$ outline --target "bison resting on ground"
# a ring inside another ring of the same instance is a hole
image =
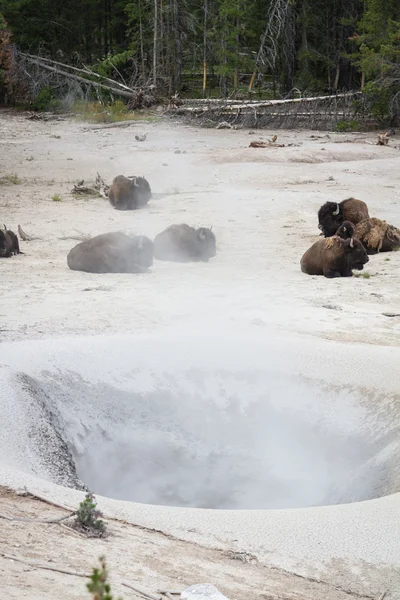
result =
[[[344,221],[340,227],[337,230],[335,235],[345,240],[348,239],[352,238],[354,236],[355,230],[353,223],[349,221]]]
[[[310,247],[303,256],[301,260],[301,270],[310,275],[323,275],[328,278],[341,277],[348,277],[352,276],[352,269],[362,270],[364,265],[369,261],[367,254],[361,242],[355,238],[345,239],[336,235],[326,239],[319,240]]]
[[[214,234],[210,228],[200,228],[196,229],[186,224],[172,225],[156,236],[154,240],[154,256],[161,260],[180,262],[201,261],[206,262],[216,255],[216,239]]]
[[[7,258],[21,253],[19,246],[19,241],[17,235],[13,231],[9,230],[4,225],[4,229],[0,231],[0,257]]]
[[[71,249],[67,257],[67,262],[70,269],[92,273],[137,273],[146,272],[148,268],[153,264],[153,244],[150,239],[144,236],[128,236],[121,232],[112,232],[98,235],[91,239],[81,242]]]
[[[135,176],[127,177],[120,175],[115,177],[108,193],[108,198],[111,205],[118,210],[134,210],[142,207],[147,204],[152,197],[151,189],[147,180],[143,177],[137,177]]]
[[[363,244],[366,249],[368,254],[373,254],[379,252],[391,251],[397,247],[400,247],[400,229],[390,225],[385,221],[383,221],[377,218],[368,218],[358,223],[355,228],[355,235]]]
[[[368,208],[365,202],[354,198],[349,198],[339,203],[327,202],[319,209],[318,214],[319,228],[325,237],[329,237],[335,235],[338,228],[345,220],[349,221],[355,225],[361,221],[369,218]]]

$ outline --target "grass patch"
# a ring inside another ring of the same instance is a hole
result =
[[[355,120],[353,120],[347,121],[343,120],[337,122],[335,127],[335,131],[340,132],[351,132],[360,131],[360,125],[359,121]]]
[[[385,261],[390,261],[390,258],[385,258]]]
[[[126,121],[158,121],[159,117],[152,111],[130,111],[122,101],[118,100],[108,105],[97,102],[87,102],[89,103],[79,102],[75,103],[70,110],[78,115],[78,119],[93,123],[114,123]]]
[[[369,273],[367,272],[363,272],[361,273],[353,273],[353,276],[358,278],[361,277],[365,279],[368,279],[372,277],[373,276]]]
[[[22,183],[22,181],[17,174],[13,173],[15,174],[7,174],[0,178],[0,184],[6,184],[17,185]]]
[[[62,199],[61,195],[57,194],[53,194],[52,199],[53,202],[61,202],[62,200]]]

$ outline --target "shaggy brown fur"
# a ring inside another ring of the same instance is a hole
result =
[[[392,251],[395,247],[400,247],[400,229],[388,224],[388,223],[377,218],[369,218],[362,221],[356,225],[355,232],[356,237],[361,241],[369,254],[380,252]]]
[[[338,227],[345,221],[349,221],[355,225],[362,220],[369,218],[368,207],[364,201],[353,198],[349,198],[339,203],[327,202],[320,208],[318,214],[319,228],[326,238],[336,234]]]
[[[118,210],[132,210],[140,208],[148,203],[152,197],[150,185],[144,177],[140,177],[132,176],[128,178],[120,174],[119,176],[115,177],[111,186],[108,192],[108,198],[111,205]]]
[[[178,262],[201,261],[206,262],[216,255],[216,241],[214,233],[208,228],[202,228],[196,229],[186,224],[173,225],[157,235],[154,240],[154,256],[159,259]]]
[[[70,269],[92,273],[137,273],[146,272],[153,263],[153,244],[150,239],[144,236],[137,236],[131,237],[126,235],[121,232],[112,232],[99,235],[78,244],[70,251],[67,257],[67,263]]]
[[[326,239],[319,240],[310,247],[303,256],[301,260],[301,270],[310,275],[323,275],[328,278],[352,276],[352,269],[357,269],[362,270],[364,265],[369,261],[366,251],[360,241],[354,238],[344,240],[336,235]]]
[[[13,231],[9,230],[5,227],[4,230],[0,230],[0,257],[5,258],[13,256],[13,255],[22,254],[20,250],[18,237]]]

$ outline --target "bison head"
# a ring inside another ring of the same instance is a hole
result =
[[[212,228],[207,228],[201,227],[196,230],[197,238],[199,242],[201,260],[207,261],[216,255],[216,239],[214,233],[212,232]]]
[[[143,206],[147,204],[152,197],[150,185],[148,181],[143,177],[137,177],[133,176],[128,178],[131,179],[131,184],[134,194],[137,207],[138,206]]]
[[[337,236],[343,239],[349,239],[353,237],[354,235],[355,228],[353,224],[349,221],[344,221],[337,230],[335,234]]]
[[[6,257],[8,253],[8,249],[7,248],[5,232],[4,231],[0,229],[0,257]]]
[[[340,204],[332,202],[327,202],[319,209],[318,213],[319,229],[321,230],[325,237],[330,237],[334,235],[339,227],[343,221],[343,210]]]
[[[345,249],[348,258],[348,262],[351,269],[362,270],[365,264],[369,262],[369,258],[365,249],[362,243],[356,238],[352,237],[346,241]]]
[[[150,239],[143,235],[135,236],[132,238],[134,242],[134,246],[133,259],[136,265],[145,271],[146,270],[153,265],[153,243]]]

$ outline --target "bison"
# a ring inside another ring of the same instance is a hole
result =
[[[12,231],[7,229],[4,224],[4,229],[0,231],[0,257],[6,258],[19,254],[23,254],[20,250],[18,236]]]
[[[157,235],[154,240],[154,257],[162,260],[180,262],[201,261],[206,262],[216,255],[216,239],[212,229],[203,227],[196,229],[186,224],[172,225]]]
[[[127,177],[120,175],[115,177],[111,186],[108,192],[108,198],[111,205],[118,210],[134,210],[142,207],[148,203],[152,196],[150,185],[148,181],[143,177],[139,177],[133,176]]]
[[[357,237],[363,244],[368,254],[374,254],[380,252],[385,252],[394,250],[396,248],[400,247],[400,229],[388,224],[384,221],[377,218],[368,218],[358,223],[355,228],[355,234]]]
[[[349,221],[344,221],[340,227],[337,230],[335,235],[345,240],[354,237],[355,232],[355,228],[353,224]]]
[[[364,266],[369,260],[366,250],[360,241],[352,236],[350,239],[344,239],[338,235],[334,235],[328,239],[320,239],[315,243],[306,251],[301,260],[301,268],[302,272],[312,275],[323,275],[328,278],[341,277],[351,277],[353,269],[362,270]]]
[[[338,228],[345,220],[349,221],[355,225],[361,221],[369,218],[369,214],[367,205],[364,201],[353,198],[349,198],[339,203],[331,202],[327,202],[319,209],[318,214],[319,228],[325,237],[329,237],[335,235]]]
[[[146,272],[153,263],[153,244],[151,240],[144,236],[128,236],[121,232],[112,232],[98,235],[91,239],[81,242],[71,249],[67,257],[67,264],[71,270],[82,271],[92,273],[139,273]]]

